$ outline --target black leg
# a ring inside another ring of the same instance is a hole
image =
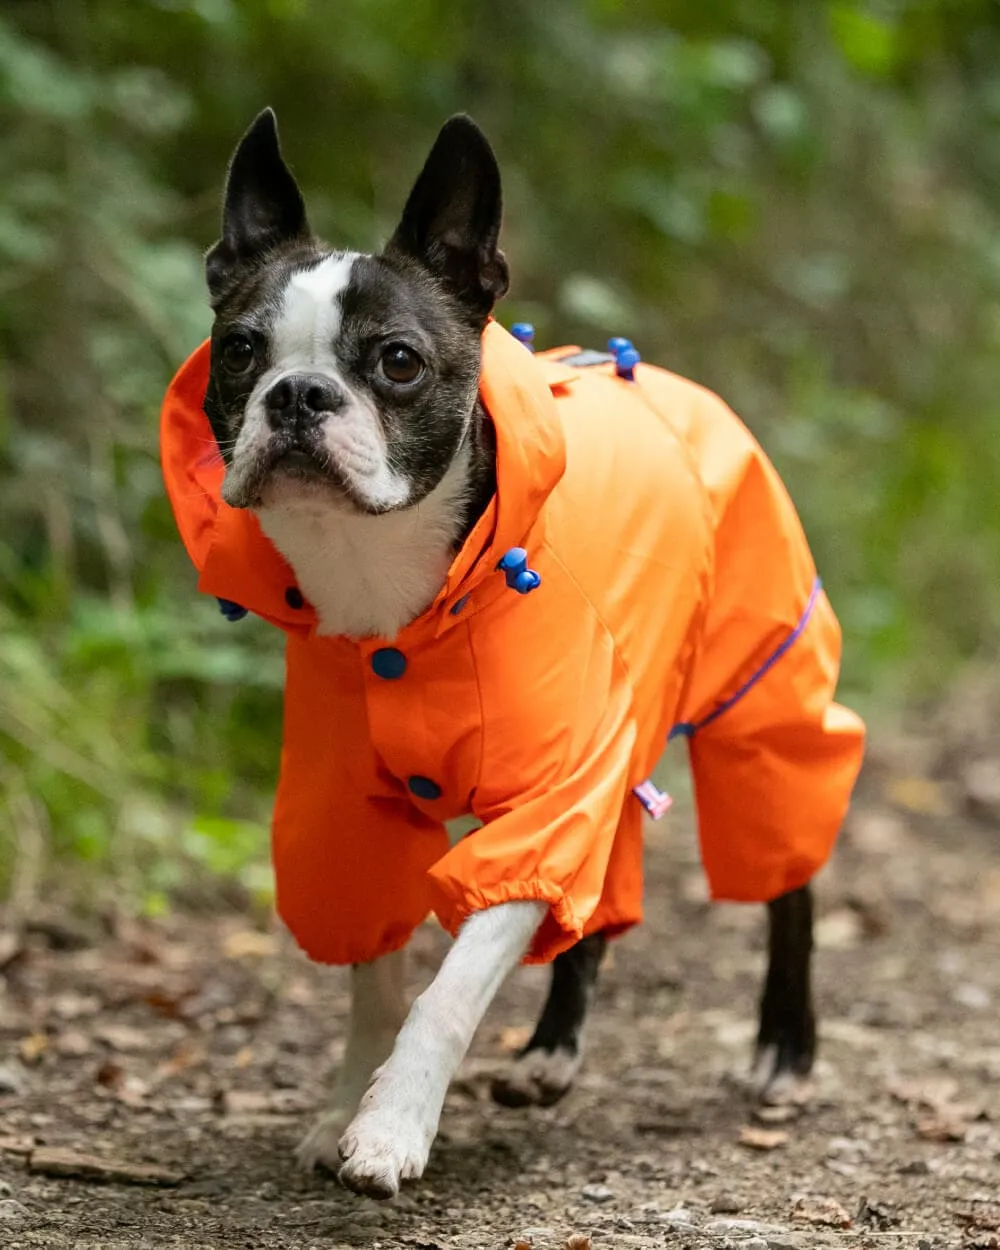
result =
[[[805,885],[768,903],[769,929],[769,963],[760,1009],[760,1024],[757,1042],[757,1082],[759,1091],[765,1099],[783,1101],[798,1079],[806,1077],[812,1069],[816,1045],[816,1033],[811,991],[811,960],[813,941],[813,905],[810,885]]]
[[[581,1062],[581,1035],[598,972],[607,944],[605,935],[599,932],[586,937],[554,960],[549,994],[531,1039],[518,1055],[508,1072],[493,1082],[492,1097],[505,1106],[550,1105],[559,1100],[570,1088]]]

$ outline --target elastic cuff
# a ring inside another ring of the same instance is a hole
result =
[[[533,879],[497,885],[489,890],[462,890],[455,896],[438,883],[434,883],[436,898],[433,908],[443,927],[455,937],[469,915],[506,903],[532,901],[545,903],[549,909],[539,928],[524,963],[547,963],[583,936],[584,925],[564,891],[551,883]]]

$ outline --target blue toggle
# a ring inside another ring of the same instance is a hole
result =
[[[633,348],[633,342],[627,338],[619,336],[614,336],[608,340],[607,348],[610,353],[617,358],[623,351]]]
[[[510,331],[513,337],[516,339],[530,351],[534,351],[534,343],[535,331],[534,327],[531,323],[523,322],[517,322],[511,325]]]
[[[616,356],[616,371],[619,377],[625,380],[633,381],[635,366],[640,362],[641,356],[634,347],[630,346],[621,350]]]
[[[249,613],[248,609],[233,601],[221,598],[217,598],[221,614],[230,622],[236,622],[246,617]]]
[[[522,547],[514,547],[507,551],[498,564],[497,569],[504,572],[507,586],[515,590],[520,594],[526,594],[538,587],[541,583],[541,575],[527,567],[527,552]]]

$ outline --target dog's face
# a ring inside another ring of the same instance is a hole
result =
[[[273,113],[267,110],[258,117],[236,150],[227,181],[222,238],[206,257],[207,278],[214,312],[210,378],[205,407],[226,466],[222,497],[233,507],[263,507],[314,495],[351,511],[376,514],[415,505],[439,483],[463,441],[475,408],[480,362],[480,335],[494,303],[507,289],[507,268],[497,244],[501,210],[499,171],[487,140],[468,118],[455,117],[444,126],[409,197],[400,224],[388,245],[377,255],[330,250],[311,235],[300,191],[281,156]]]

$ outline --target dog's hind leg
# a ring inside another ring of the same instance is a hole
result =
[[[554,959],[549,995],[531,1039],[512,1062],[507,1072],[493,1081],[491,1093],[495,1101],[507,1106],[550,1105],[556,1102],[569,1090],[582,1061],[581,1035],[599,969],[606,947],[605,934],[598,932],[584,938]]]
[[[302,1166],[309,1170],[321,1165],[335,1172],[341,1167],[337,1143],[355,1112],[376,1068],[388,1058],[407,1013],[404,983],[405,971],[405,950],[400,950],[369,963],[353,966],[351,970],[352,1002],[346,1051],[328,1105],[298,1148],[297,1157]]]
[[[773,1104],[797,1103],[807,1099],[810,1087],[807,1079],[812,1068],[816,1044],[816,1031],[811,992],[811,961],[813,941],[813,909],[811,888],[808,884],[772,900],[768,905],[769,929],[769,962],[760,1008],[760,1023],[757,1042],[754,1084],[762,1102]]]

